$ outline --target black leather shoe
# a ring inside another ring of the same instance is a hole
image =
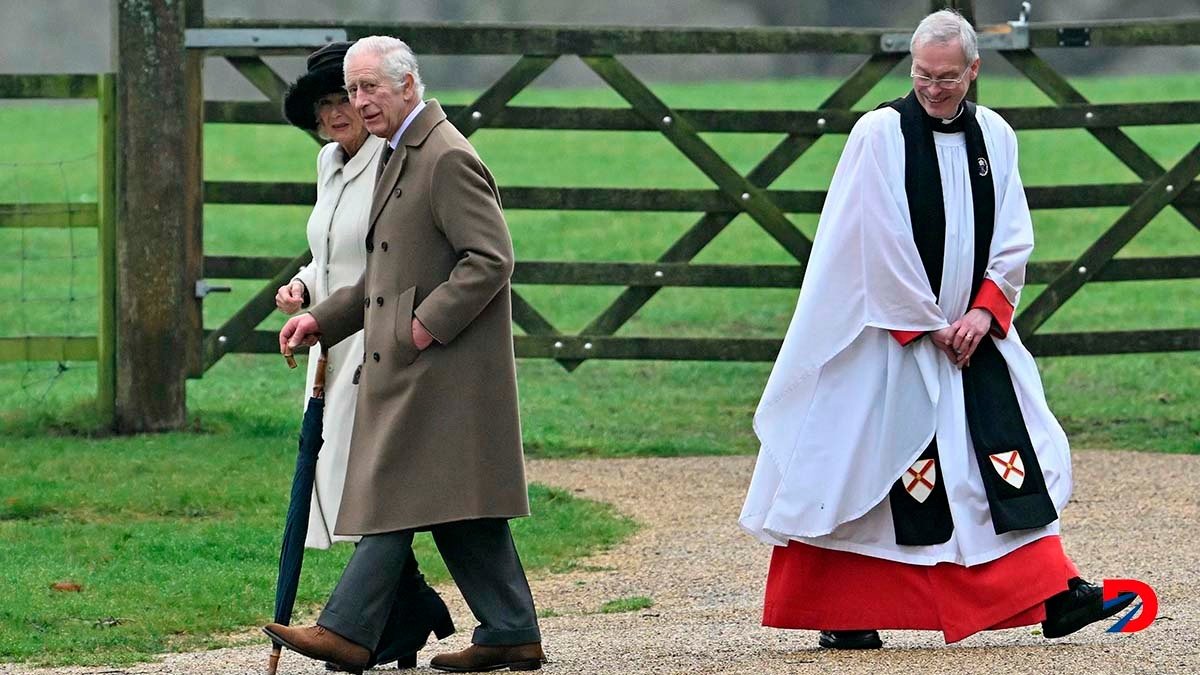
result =
[[[422,619],[418,621],[408,619],[398,622],[403,626],[403,630],[394,630],[390,621],[384,632],[378,652],[373,655],[371,666],[398,661],[398,668],[414,668],[416,663],[416,653],[425,646],[431,635],[440,640],[447,638],[456,631],[451,615],[439,595],[431,588],[426,587],[412,597],[411,604],[405,611],[410,612]]]
[[[852,650],[857,649],[882,649],[882,640],[877,630],[861,630],[859,631],[821,631],[818,645],[823,648]]]
[[[1069,589],[1050,598],[1045,602],[1047,618],[1042,624],[1044,638],[1059,638],[1072,633],[1091,623],[1114,616],[1130,605],[1137,596],[1131,592],[1118,596],[1114,603],[1105,608],[1102,588],[1077,577],[1068,581]]]

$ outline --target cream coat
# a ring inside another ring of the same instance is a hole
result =
[[[366,266],[365,241],[376,170],[384,140],[370,135],[356,155],[346,162],[337,143],[326,144],[317,155],[317,200],[307,224],[307,238],[314,261],[298,270],[295,279],[303,282],[309,292],[311,304],[321,303],[335,290],[356,284]],[[318,458],[306,546],[323,549],[338,541],[356,541],[358,537],[333,535],[343,490],[356,404],[357,387],[352,382],[354,371],[362,359],[363,337],[359,331],[329,351],[323,432],[324,443]],[[312,391],[321,346],[317,344],[310,353],[303,402],[305,406]]]
[[[377,185],[371,209],[366,272],[356,285],[336,292],[312,310],[324,345],[336,345],[365,327],[363,360],[349,464],[336,532],[348,535],[365,535],[478,518],[510,518],[528,514],[511,325],[510,279],[514,255],[495,182],[469,142],[447,119],[438,102],[432,101],[412,120]],[[410,328],[415,315],[437,340],[423,352],[416,348]]]

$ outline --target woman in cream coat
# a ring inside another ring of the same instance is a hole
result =
[[[284,113],[295,126],[316,130],[322,138],[332,140],[319,151],[317,162],[317,200],[307,224],[307,237],[313,261],[300,269],[289,284],[278,289],[276,307],[289,314],[318,303],[339,288],[356,283],[366,265],[365,238],[375,176],[384,140],[368,133],[358,112],[352,107],[342,87],[341,61],[312,69],[292,87]],[[354,370],[363,357],[362,332],[331,349],[327,355],[327,380],[322,449],[318,457],[306,547],[326,549],[336,541],[355,541],[359,538],[333,535],[344,483],[356,397]],[[321,348],[318,344],[309,353],[306,384],[301,400],[304,406],[312,389]]]

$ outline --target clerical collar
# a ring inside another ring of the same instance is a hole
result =
[[[957,112],[954,117],[947,119],[935,118],[926,114],[930,127],[934,132],[945,133],[958,133],[964,131],[963,114],[965,110],[965,102],[961,102]]]

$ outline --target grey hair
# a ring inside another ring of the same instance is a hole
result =
[[[355,55],[362,53],[373,53],[381,56],[382,69],[395,88],[403,83],[405,75],[411,74],[418,98],[423,98],[425,87],[420,75],[416,58],[410,47],[405,42],[390,36],[373,35],[359,39],[348,50],[345,56],[344,64],[348,64]]]
[[[919,24],[913,34],[910,45],[910,51],[914,51],[919,44],[946,44],[958,40],[962,48],[966,64],[970,65],[979,57],[976,32],[967,20],[959,13],[950,9],[944,9],[927,15]]]

